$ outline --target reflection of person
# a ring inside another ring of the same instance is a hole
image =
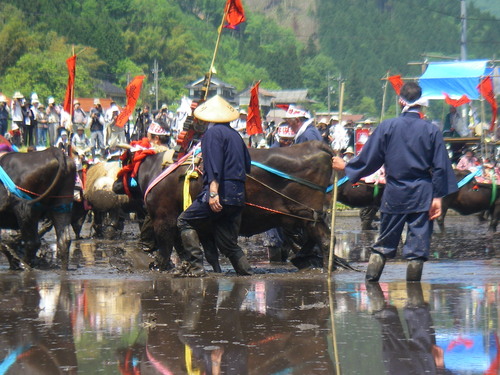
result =
[[[203,276],[205,272],[203,266],[203,255],[197,230],[202,235],[207,233],[206,224],[213,224],[213,237],[218,248],[230,261],[238,275],[248,275],[252,273],[247,259],[237,242],[242,212],[245,201],[244,189],[246,174],[250,172],[250,157],[247,148],[239,134],[228,124],[238,117],[238,112],[220,96],[217,95],[196,108],[193,115],[200,120],[214,124],[204,134],[201,145],[204,164],[204,181],[203,191],[191,205],[179,217],[177,222],[184,248],[189,255],[188,264],[184,263],[173,274],[180,276]]]
[[[451,373],[444,369],[444,354],[443,349],[436,345],[436,337],[428,304],[424,301],[421,283],[407,283],[407,290],[408,299],[403,313],[408,329],[409,336],[406,335],[396,307],[386,304],[383,293],[378,283],[367,283],[366,287],[374,315],[381,327],[381,331],[383,362],[388,374],[446,374]]]
[[[355,183],[362,177],[370,175],[384,165],[386,172],[386,184],[380,208],[381,215],[379,236],[372,249],[366,276],[368,281],[377,281],[382,273],[386,259],[395,257],[404,226],[408,224],[408,234],[403,249],[403,256],[408,260],[407,281],[420,281],[424,261],[428,259],[432,229],[432,220],[441,215],[441,198],[457,190],[457,185],[440,131],[437,127],[420,118],[421,99],[421,87],[413,82],[408,82],[401,88],[400,97],[402,112],[400,117],[383,121],[368,139],[360,154],[348,163],[338,157],[334,157],[332,161],[333,168],[345,171],[351,182]]]

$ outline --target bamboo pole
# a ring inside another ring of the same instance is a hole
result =
[[[333,193],[332,199],[331,218],[330,246],[329,252],[328,275],[330,280],[330,278],[333,266],[334,248],[334,239],[336,212],[336,206],[338,190],[338,185],[337,187],[338,179],[338,173],[334,170]],[[341,84],[339,106],[339,124],[341,124],[342,120],[343,103],[344,97],[345,82],[342,82]],[[334,150],[334,153],[336,153],[340,150]]]
[[[210,85],[213,72],[214,68],[215,61],[220,43],[224,23],[228,12],[229,6],[227,2],[226,4],[221,22],[221,23],[218,29],[218,34],[216,43],[211,63],[210,68],[206,76],[206,87],[204,87],[205,92],[202,100],[206,100],[208,95]]]
[[[383,96],[382,101],[382,105],[379,123],[382,122],[385,114],[385,106],[387,93],[388,79],[389,75],[389,71],[388,71],[385,78],[386,78],[386,80],[384,84]]]

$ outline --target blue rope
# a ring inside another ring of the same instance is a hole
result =
[[[18,356],[22,354],[24,352],[30,348],[28,347],[18,347],[17,349],[9,353],[0,364],[0,375],[2,375],[6,374],[9,369],[16,361]]]
[[[27,194],[17,188],[15,184],[9,176],[1,166],[0,167],[0,180],[9,191],[16,196],[20,198],[28,200],[32,200],[33,198]]]
[[[469,182],[474,178],[479,175],[482,174],[482,167],[478,167],[476,171],[467,175],[457,184],[459,189],[465,185]]]
[[[337,187],[339,187],[345,183],[349,180],[348,176],[344,176],[344,177],[340,179],[337,183]],[[326,190],[326,193],[330,193],[333,189],[333,185],[329,185]]]
[[[262,169],[279,176],[286,179],[302,184],[311,188],[317,190],[324,192],[328,189],[324,187],[313,183],[304,179],[298,177],[292,176],[288,174],[263,164],[255,161],[251,161],[251,164]]]

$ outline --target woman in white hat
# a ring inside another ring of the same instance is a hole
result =
[[[49,142],[50,146],[56,146],[56,142],[58,135],[58,131],[61,122],[61,118],[60,109],[56,106],[54,97],[48,97],[48,105],[46,111],[48,118],[48,128]]]
[[[16,91],[13,96],[12,99],[13,99],[11,103],[11,109],[12,127],[15,123],[19,130],[23,127],[24,118],[22,109],[24,96],[18,91]]]

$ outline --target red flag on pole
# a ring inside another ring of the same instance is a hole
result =
[[[66,61],[68,72],[68,78],[66,91],[63,108],[64,108],[64,111],[72,115],[73,113],[74,86],[75,77],[76,69],[76,55],[74,55],[69,58]]]
[[[127,122],[130,116],[134,110],[141,91],[142,83],[145,77],[146,76],[136,76],[129,84],[126,88],[127,101],[126,106],[123,110],[118,116],[116,120],[116,126],[123,127]]]
[[[458,99],[452,99],[448,94],[444,93],[443,94],[445,97],[445,102],[450,105],[454,107],[458,107],[467,103],[471,102],[471,101],[465,94],[461,97]]]
[[[235,29],[237,25],[241,23],[246,21],[244,11],[241,0],[227,0],[225,8],[225,18],[227,23],[224,26],[224,28]]]
[[[252,87],[251,92],[250,103],[248,109],[248,113],[246,127],[246,131],[249,136],[257,134],[263,133],[260,111],[258,94],[260,81]]]
[[[404,84],[403,79],[402,81],[401,75],[394,75],[396,76],[391,76],[387,78],[391,84],[397,95],[399,95],[401,89]]]
[[[480,93],[491,106],[492,112],[492,118],[489,131],[494,131],[498,108],[493,87],[493,83],[491,77],[487,76],[481,81],[477,87]]]

